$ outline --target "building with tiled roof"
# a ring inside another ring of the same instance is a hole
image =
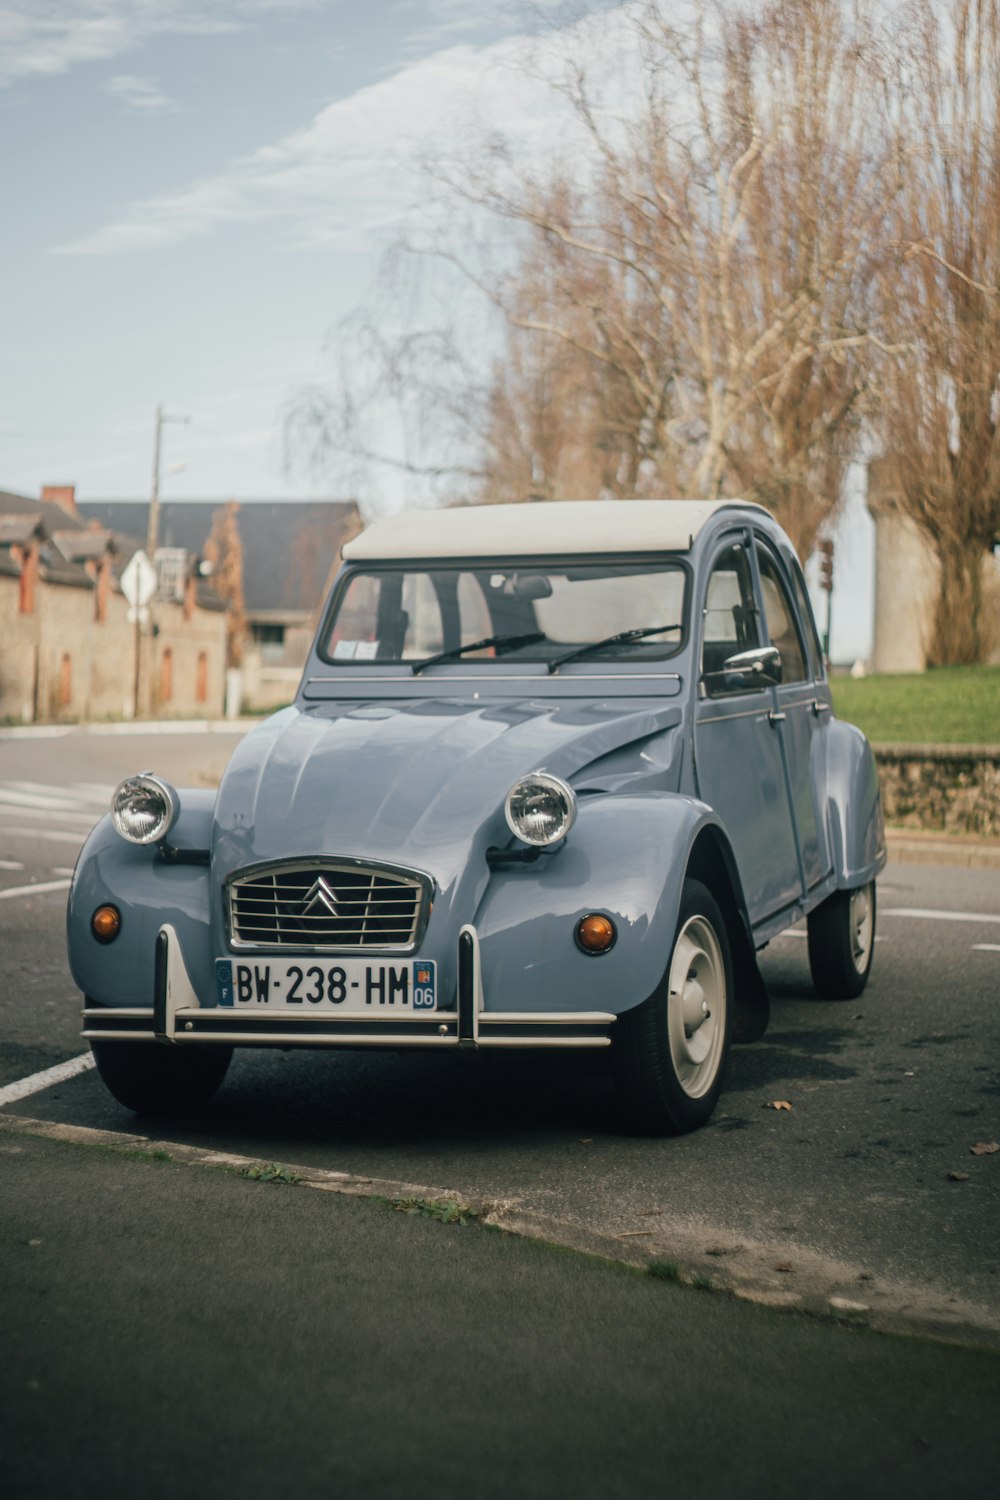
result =
[[[184,568],[181,588],[168,600],[157,600],[154,620],[136,620],[120,588],[120,572],[140,544],[79,513],[71,486],[45,488],[38,499],[0,490],[0,719],[26,722],[155,714],[164,716],[217,715],[223,710],[227,607],[193,565]]]

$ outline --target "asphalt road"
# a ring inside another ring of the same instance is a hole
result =
[[[78,1148],[0,1132],[0,1174],[5,1206],[0,1235],[0,1414],[0,1489],[12,1500],[143,1495],[151,1500],[275,1497],[521,1497],[525,1500],[656,1500],[667,1492],[790,1500],[809,1497],[994,1497],[999,1453],[1000,1356],[836,1328],[709,1296],[522,1240],[393,1212],[388,1206],[173,1163]]]
[[[622,1133],[603,1059],[547,1055],[529,1057],[240,1052],[215,1103],[199,1120],[169,1127],[170,1138],[252,1156],[425,1185],[443,1194],[501,1203],[549,1236],[634,1258],[664,1257],[699,1275],[784,1303],[840,1295],[917,1326],[1000,1330],[1000,1153],[975,1155],[972,1146],[1000,1141],[1000,882],[995,871],[889,866],[880,884],[879,942],[872,980],[860,1003],[820,1003],[811,992],[803,940],[793,934],[773,944],[762,960],[773,998],[773,1024],[764,1042],[734,1051],[727,1090],[711,1127],[681,1140],[649,1141]],[[0,742],[0,915],[5,981],[0,998],[0,1086],[79,1054],[77,1004],[61,945],[65,884],[81,835],[119,775],[148,766],[182,783],[218,772],[232,742],[217,736],[77,736]],[[133,1131],[135,1123],[89,1072],[7,1106],[12,1113],[114,1130]]]

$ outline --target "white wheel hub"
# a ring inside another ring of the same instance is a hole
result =
[[[719,1069],[724,1041],[727,998],[725,968],[721,948],[713,926],[704,916],[695,915],[684,924],[675,944],[668,977],[667,1026],[671,1058],[677,1079],[686,1094],[693,1098],[700,1098],[712,1087]]]
[[[870,885],[856,889],[851,893],[849,913],[849,927],[852,959],[857,972],[863,975],[867,966],[874,938],[873,887]]]

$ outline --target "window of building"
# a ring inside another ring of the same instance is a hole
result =
[[[63,653],[60,663],[59,688],[59,700],[61,708],[69,707],[72,701],[72,667],[71,658],[68,653]]]
[[[171,701],[173,693],[173,674],[172,649],[168,647],[162,652],[160,670],[160,701],[165,704]]]
[[[196,701],[201,702],[206,702],[208,697],[208,654],[205,650],[198,653],[196,669]]]
[[[264,662],[279,663],[285,659],[285,626],[281,624],[255,623],[252,627],[252,637]]]

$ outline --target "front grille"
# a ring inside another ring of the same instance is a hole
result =
[[[230,933],[234,946],[263,948],[404,950],[415,946],[430,895],[426,879],[416,874],[406,875],[383,868],[323,861],[277,865],[231,880],[229,891]]]

